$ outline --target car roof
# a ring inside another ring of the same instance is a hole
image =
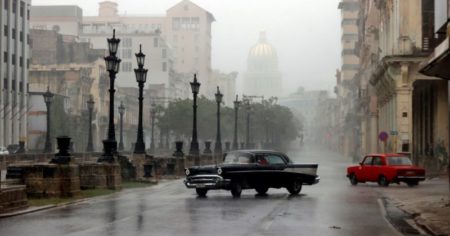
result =
[[[256,149],[245,149],[241,150],[237,150],[229,151],[229,153],[234,152],[240,152],[252,154],[269,153],[271,153],[285,155],[284,153],[278,151],[272,150]]]
[[[364,156],[382,156],[389,157],[393,156],[398,157],[405,157],[406,155],[407,154],[391,153],[370,153],[372,154],[368,154]]]

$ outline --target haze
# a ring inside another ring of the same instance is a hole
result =
[[[340,65],[340,16],[337,7],[339,0],[244,0],[230,0],[222,1],[200,0],[191,0],[213,14],[216,19],[212,26],[212,67],[225,72],[238,71],[238,92],[242,87],[243,74],[246,69],[246,60],[250,47],[257,43],[260,31],[266,31],[269,42],[277,49],[279,64],[283,77],[283,87],[285,95],[294,92],[300,85],[309,90],[322,89],[332,91],[335,81],[334,72]],[[164,15],[167,9],[180,1],[178,0],[154,0],[150,1],[138,0],[117,0],[119,7],[119,14],[140,15]],[[77,5],[81,7],[84,15],[98,15],[98,0],[33,0],[32,5]]]

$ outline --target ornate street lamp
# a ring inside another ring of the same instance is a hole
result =
[[[222,152],[221,134],[220,129],[220,104],[222,103],[223,95],[224,94],[220,93],[219,86],[217,86],[217,92],[215,95],[215,97],[217,105],[217,129],[216,138],[215,147],[214,151],[216,155],[220,155]]]
[[[147,74],[148,70],[144,68],[145,56],[146,55],[142,53],[142,45],[140,45],[140,52],[135,54],[137,60],[138,68],[134,69],[139,88],[139,108],[138,125],[137,138],[135,146],[134,153],[138,153],[140,154],[145,153],[145,145],[143,137],[143,124],[142,118],[143,114],[143,90],[144,84],[146,81]]]
[[[119,151],[123,151],[124,150],[123,137],[123,116],[125,111],[125,107],[124,106],[123,101],[121,101],[120,106],[119,105],[118,109],[120,116],[120,134],[119,147]]]
[[[155,149],[154,133],[154,129],[156,113],[156,104],[154,103],[152,103],[151,106],[150,114],[151,118],[151,135],[150,152],[153,153],[154,153]]]
[[[47,110],[47,128],[45,145],[44,149],[44,153],[51,153],[52,151],[52,146],[50,138],[51,124],[50,113],[51,105],[53,98],[54,94],[53,94],[49,91],[49,87],[47,87],[47,90],[43,95]]]
[[[88,124],[89,124],[88,129],[88,141],[86,151],[89,152],[93,152],[94,148],[93,147],[92,128],[92,118],[94,106],[95,102],[94,101],[92,95],[90,95],[90,99],[87,102],[87,106],[89,115],[89,119]]]
[[[238,140],[237,136],[238,130],[238,110],[241,102],[239,101],[238,100],[238,95],[236,95],[236,100],[233,102],[234,104],[235,121],[234,128],[234,135],[232,149],[235,150],[239,149],[238,144]]]
[[[98,161],[101,162],[113,162],[114,160],[113,154],[117,151],[117,144],[115,136],[114,115],[114,92],[115,94],[114,83],[116,78],[116,74],[119,72],[120,64],[121,60],[116,56],[119,43],[121,39],[115,38],[115,28],[113,31],[113,38],[107,39],[109,51],[109,55],[104,58],[106,66],[106,69],[109,73],[110,83],[110,87],[109,91],[110,95],[109,108],[109,120],[107,140],[103,140],[104,148],[104,152],[102,156]]]
[[[247,114],[246,121],[246,148],[251,148],[250,141],[250,111],[251,113],[250,99],[246,98],[245,97],[243,101],[246,107]]]
[[[191,155],[198,156],[199,154],[199,147],[197,135],[197,97],[201,83],[200,84],[197,80],[196,74],[194,74],[194,81],[190,83],[193,95],[193,126],[192,137],[189,154]]]

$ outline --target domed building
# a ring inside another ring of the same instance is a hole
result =
[[[268,43],[265,32],[261,32],[260,35],[259,42],[250,49],[247,62],[247,69],[244,80],[244,95],[252,95],[263,96],[267,98],[271,96],[280,96],[282,91],[282,83],[281,74],[278,67],[278,63],[277,54],[275,48]]]

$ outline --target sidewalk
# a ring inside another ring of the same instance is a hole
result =
[[[450,236],[450,214],[448,175],[442,175],[438,177],[426,180],[420,183],[418,187],[411,188],[403,184],[399,185],[393,184],[387,188],[379,188],[379,193],[388,198],[393,204],[411,215],[417,224],[425,229],[434,235],[446,235]]]

